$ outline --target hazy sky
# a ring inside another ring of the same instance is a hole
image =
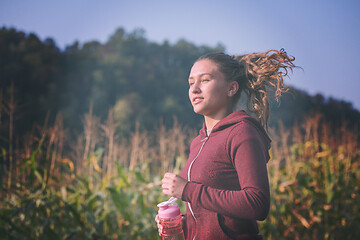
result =
[[[184,0],[180,1],[158,0],[149,1],[141,0],[64,0],[60,1],[50,0],[0,0],[0,26],[12,27],[27,32],[34,32],[43,40],[48,37],[53,38],[59,47],[63,48],[77,40],[81,43],[97,40],[103,43],[120,27],[130,32],[137,28],[144,28],[146,38],[161,44],[165,39],[174,44],[181,38],[198,45],[208,45],[213,47],[218,43],[224,44],[228,54],[239,54],[284,48],[291,55],[296,57],[295,63],[304,69],[296,71],[286,83],[311,94],[320,93],[327,97],[332,97],[353,103],[354,107],[360,110],[360,77],[356,69],[360,69],[360,1],[340,1],[326,0],[320,1],[304,0],[300,1],[278,0],[268,1],[216,0]]]

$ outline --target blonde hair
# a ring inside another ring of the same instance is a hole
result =
[[[279,50],[272,50],[262,53],[254,53],[238,56],[232,56],[222,53],[214,53],[205,55],[199,58],[197,61],[205,59],[211,60],[217,64],[220,72],[224,74],[226,80],[230,82],[235,81],[239,83],[239,91],[235,94],[233,105],[236,105],[241,96],[242,92],[245,92],[247,96],[247,107],[249,111],[255,114],[262,125],[267,130],[270,113],[268,97],[268,92],[275,92],[274,97],[278,102],[282,93],[287,92],[289,88],[284,85],[283,78],[296,67],[293,62],[295,58],[287,54],[283,48]]]

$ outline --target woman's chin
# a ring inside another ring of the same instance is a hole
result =
[[[193,106],[193,111],[198,114],[201,114],[202,116],[202,111],[203,113],[202,109],[197,106]]]

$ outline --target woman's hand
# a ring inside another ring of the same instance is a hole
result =
[[[159,235],[160,236],[162,236],[163,232],[162,233],[163,229],[163,225],[162,227],[161,222],[159,216],[160,215],[156,215],[155,220],[157,224]]]
[[[180,176],[173,173],[165,173],[164,177],[162,180],[162,185],[163,193],[166,195],[172,196],[177,198],[180,199],[182,198],[182,194],[185,186],[188,181]]]

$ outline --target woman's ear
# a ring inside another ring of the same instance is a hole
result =
[[[233,97],[237,92],[239,89],[239,85],[237,81],[234,81],[230,83],[229,86],[228,95],[229,97]]]

